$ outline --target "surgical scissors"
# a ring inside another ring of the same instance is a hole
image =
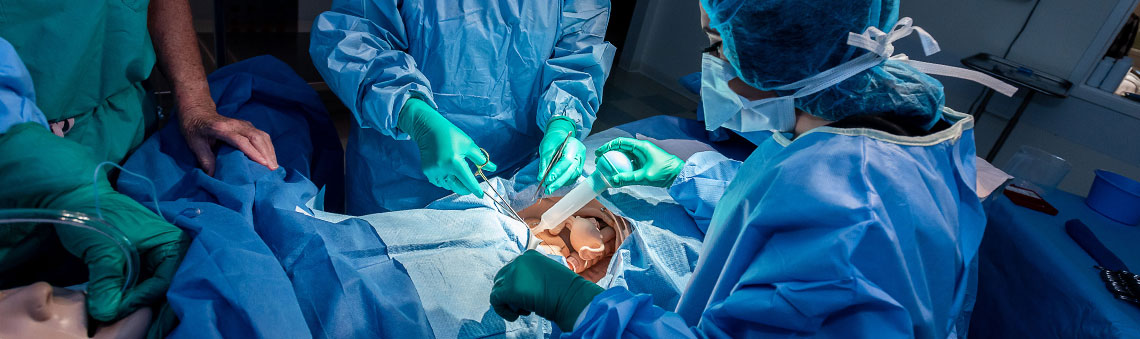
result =
[[[542,190],[554,165],[560,160],[563,155],[565,147],[572,136],[572,134],[568,134],[557,149],[550,162],[547,166],[545,171],[539,183],[533,200],[538,200],[544,190]]]
[[[482,178],[489,188],[490,188],[491,192],[484,191],[485,194],[490,197],[492,201],[500,211],[502,213],[524,224],[526,224],[525,220],[512,208],[507,200],[495,189],[493,185],[488,182],[489,180],[483,172],[483,168],[490,162],[490,158],[488,152],[481,148],[480,149],[488,160],[484,163],[476,166],[477,168],[476,175]]]

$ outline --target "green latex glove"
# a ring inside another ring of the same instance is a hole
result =
[[[598,148],[595,152],[598,157],[609,151],[618,151],[623,153],[631,160],[634,170],[630,172],[620,172],[606,178],[616,187],[631,185],[643,185],[661,187],[669,187],[680,172],[684,164],[682,159],[663,150],[651,142],[627,138],[617,138]]]
[[[583,278],[566,267],[534,250],[528,250],[499,270],[495,277],[490,297],[490,303],[497,314],[509,321],[517,320],[519,316],[528,315],[534,313],[555,323],[565,332],[571,332],[578,317],[595,298],[605,290],[601,287]]]
[[[424,174],[432,184],[462,195],[473,194],[482,199],[483,193],[466,160],[477,166],[485,163],[484,172],[494,172],[498,167],[489,161],[473,140],[423,100],[413,98],[406,101],[398,118],[397,127],[411,136],[418,146],[420,152],[421,166]]]
[[[112,321],[122,318],[142,307],[160,304],[184,253],[189,241],[180,229],[168,223],[130,198],[114,191],[105,176],[101,175],[98,181],[99,204],[104,221],[120,230],[131,242],[140,256],[140,276],[135,286],[125,292],[121,290],[126,277],[125,257],[115,244],[99,235],[69,227],[56,227],[56,233],[65,250],[83,261],[88,268],[87,299],[88,314],[98,321]],[[0,190],[0,208],[40,208],[75,211],[97,216],[91,179],[96,165],[94,156],[89,148],[56,136],[41,126],[34,124],[20,124],[0,136],[0,183],[0,187],[19,187],[19,190]],[[5,256],[1,260],[30,260]],[[37,255],[60,255],[60,253],[42,253]]]
[[[539,146],[540,157],[538,179],[541,180],[543,175],[547,173],[547,168],[564,140],[567,140],[561,158],[553,166],[546,178],[546,194],[550,194],[572,180],[580,176],[582,172],[585,156],[585,145],[574,136],[576,127],[569,118],[559,117],[550,121],[545,134]]]

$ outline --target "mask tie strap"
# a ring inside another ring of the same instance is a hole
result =
[[[899,20],[890,33],[884,33],[873,27],[868,28],[863,34],[849,33],[848,40],[849,45],[869,51],[880,58],[902,62],[925,74],[945,76],[972,81],[992,89],[997,92],[1007,96],[1013,96],[1019,89],[993,77],[977,71],[952,66],[914,60],[910,60],[905,54],[892,55],[894,50],[893,43],[914,33],[918,35],[922,43],[925,55],[929,56],[940,52],[940,46],[930,33],[920,27],[913,25],[913,19],[906,17]]]

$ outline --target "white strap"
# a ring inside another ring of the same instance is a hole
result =
[[[802,80],[774,88],[774,90],[796,90],[791,98],[801,98],[818,92],[842,82],[859,73],[883,63],[888,60],[894,60],[906,63],[923,73],[953,77],[973,81],[993,89],[1006,96],[1011,96],[1017,92],[1018,88],[983,73],[957,67],[910,60],[903,54],[895,55],[893,43],[916,32],[922,42],[924,53],[929,56],[939,52],[940,47],[937,41],[926,31],[920,27],[914,26],[911,18],[905,17],[900,19],[890,32],[884,32],[875,27],[868,27],[863,34],[849,33],[847,44],[872,52]]]
[[[885,33],[874,27],[870,27],[862,34],[849,33],[848,41],[849,45],[867,50],[883,59],[889,59],[903,62],[926,74],[953,77],[973,81],[990,88],[1001,94],[1011,97],[1017,92],[1018,88],[986,74],[972,70],[957,67],[907,59],[906,54],[893,55],[894,49],[893,43],[917,31],[927,57],[940,51],[940,47],[936,40],[926,31],[920,27],[913,25],[913,20],[908,17],[904,17],[893,27],[890,33]]]
[[[956,67],[913,60],[905,60],[904,62],[913,67],[921,72],[932,75],[938,75],[968,80],[978,83],[991,89],[1008,97],[1012,97],[1019,89],[1018,87],[1011,85],[993,77],[977,71]]]
[[[891,58],[893,54],[894,48],[893,43],[912,34],[912,33],[917,32],[922,43],[926,57],[940,52],[940,47],[937,41],[926,31],[920,27],[913,25],[913,19],[905,17],[898,21],[892,29],[890,33],[885,33],[875,27],[870,27],[862,34],[849,33],[849,35],[847,43],[852,46],[865,49],[885,59]]]

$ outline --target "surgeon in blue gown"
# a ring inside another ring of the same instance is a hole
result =
[[[741,164],[714,153],[698,153],[685,162],[646,141],[618,138],[595,151],[623,151],[633,160],[636,169],[609,177],[615,185],[651,185],[664,187],[696,217],[709,220],[697,267],[675,310],[654,307],[649,296],[614,287],[607,290],[581,279],[535,251],[526,252],[498,271],[490,299],[497,313],[509,319],[532,312],[551,320],[569,337],[718,338],[795,337],[950,338],[963,334],[956,322],[966,303],[968,265],[976,255],[986,220],[975,191],[975,149],[972,117],[945,108],[942,85],[903,60],[891,59],[891,42],[915,32],[934,48],[933,38],[898,15],[898,0],[749,0],[733,1],[704,0],[700,3],[707,14],[706,27],[715,45],[703,58],[702,100],[708,128],[727,127],[757,144],[756,150]],[[855,47],[861,38],[848,35],[864,33],[870,43]]]
[[[451,192],[483,196],[472,173],[474,166],[487,164],[487,175],[509,175],[541,153],[542,173],[563,141],[567,140],[563,159],[554,164],[548,182],[553,190],[579,176],[585,156],[581,141],[590,130],[601,101],[602,89],[616,48],[603,40],[610,14],[609,0],[500,1],[372,0],[335,0],[331,10],[321,14],[313,25],[310,52],[317,70],[355,116],[346,152],[347,212],[354,215],[418,208]]]

